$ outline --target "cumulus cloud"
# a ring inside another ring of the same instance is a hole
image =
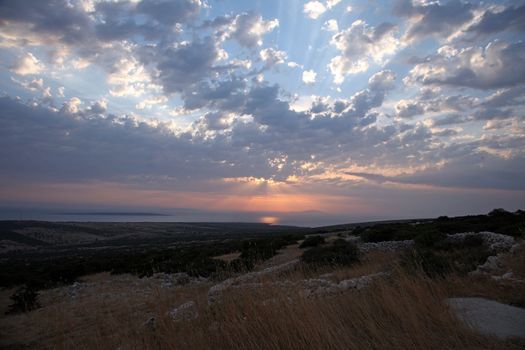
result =
[[[279,22],[277,19],[265,20],[260,15],[250,12],[236,16],[232,24],[232,29],[231,36],[238,41],[240,45],[250,48],[262,45],[264,35],[272,31],[279,26]]]
[[[323,15],[326,11],[331,9],[341,2],[341,0],[327,0],[325,1],[310,1],[304,4],[303,11],[309,18],[316,19]]]
[[[324,12],[326,12],[327,8],[322,2],[318,1],[309,1],[304,5],[303,10],[306,15],[310,18],[315,19],[319,18]]]
[[[41,72],[44,68],[43,64],[31,53],[25,53],[11,68],[12,71],[19,75],[24,75],[37,74]]]
[[[417,64],[410,72],[406,82],[416,82],[425,85],[440,85],[461,86],[482,89],[491,89],[517,85],[525,82],[525,62],[523,58],[525,54],[525,44],[521,42],[509,43],[502,40],[496,40],[483,47],[469,47],[457,50],[449,48],[440,51],[435,55],[428,58],[422,63]]]
[[[135,9],[140,13],[148,15],[153,19],[165,25],[172,25],[186,21],[197,14],[202,6],[201,0],[169,0],[171,1],[163,0],[152,0],[148,1],[140,1]]]
[[[223,107],[221,112],[210,112],[204,115],[191,131],[174,130],[169,122],[151,121],[131,116],[117,116],[108,114],[106,101],[94,102],[88,105],[75,96],[65,102],[60,110],[39,105],[28,106],[9,98],[0,98],[0,105],[5,113],[0,114],[1,133],[0,152],[6,168],[13,172],[28,170],[23,164],[30,164],[35,169],[42,167],[42,171],[36,173],[66,180],[99,179],[110,177],[125,178],[131,174],[156,177],[169,176],[176,178],[192,174],[198,169],[204,178],[214,178],[248,176],[285,179],[295,172],[305,172],[301,165],[311,161],[311,156],[326,157],[343,157],[351,149],[366,149],[371,144],[383,142],[392,136],[392,130],[386,131],[372,126],[377,116],[370,110],[382,104],[385,94],[392,86],[393,72],[380,72],[370,79],[370,87],[357,93],[339,107],[327,107],[326,114],[313,117],[307,113],[293,111],[287,101],[281,99],[278,85],[255,84],[247,92],[232,81],[234,91],[243,95],[238,104]],[[8,156],[13,150],[19,148],[21,157]],[[214,96],[211,89],[210,96],[222,102],[221,96]],[[353,138],[351,143],[344,141],[349,137]],[[41,153],[44,148],[47,152],[44,158]],[[28,142],[37,138],[39,142]],[[228,95],[221,95],[229,101]]]
[[[278,50],[276,50],[272,48],[267,48],[260,51],[260,57],[264,62],[266,67],[271,67],[276,65],[285,63],[285,61],[287,57],[286,52]]]
[[[337,20],[333,19],[326,21],[323,26],[322,29],[328,31],[333,31],[337,32],[339,29]]]
[[[376,27],[369,26],[363,20],[357,20],[348,28],[334,35],[331,40],[331,44],[337,48],[341,53],[330,61],[329,68],[334,78],[334,82],[338,84],[343,82],[346,75],[358,73],[368,70],[371,62],[378,64],[384,64],[386,60],[398,51],[400,46],[399,40],[394,36],[395,26],[388,23],[383,23]]]
[[[30,91],[36,92],[40,92],[44,98],[47,98],[52,97],[51,91],[51,87],[45,87],[44,85],[44,81],[42,78],[38,79],[34,79],[30,81],[20,81],[13,78],[11,78],[12,81],[18,84],[26,89]]]
[[[302,79],[303,83],[308,84],[312,84],[316,82],[316,78],[317,74],[315,71],[311,70],[307,70],[302,73]]]
[[[190,42],[183,42],[172,47],[166,48],[161,54],[157,65],[158,73],[155,78],[160,82],[166,93],[180,92],[186,88],[207,78],[220,68],[214,66],[219,57],[219,50],[215,42],[209,37],[204,39]]]
[[[423,114],[425,112],[425,108],[419,103],[417,101],[413,101],[407,100],[402,99],[396,103],[395,110],[396,108],[396,115],[401,118],[410,118],[419,115]]]

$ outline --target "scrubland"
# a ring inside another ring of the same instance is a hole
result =
[[[39,307],[26,312],[6,314],[0,318],[0,347],[7,349],[298,349],[523,349],[525,340],[517,338],[504,339],[481,333],[461,320],[445,302],[450,297],[481,297],[520,307],[525,307],[525,246],[520,235],[516,234],[511,248],[493,252],[491,246],[470,237],[459,240],[433,233],[414,239],[411,247],[404,249],[369,249],[358,251],[355,260],[333,258],[333,251],[348,253],[349,249],[333,248],[357,238],[349,232],[336,231],[300,249],[302,239],[280,247],[274,254],[256,255],[252,264],[228,264],[243,257],[242,252],[219,254],[212,260],[224,260],[219,269],[207,277],[173,273],[155,273],[147,275],[99,273],[82,276],[76,282],[38,290]],[[16,287],[2,288],[0,295],[1,306],[7,311]],[[304,252],[314,250],[316,261],[308,262],[300,258]],[[364,276],[376,276],[364,285],[347,283]],[[210,292],[216,285],[224,285],[218,298],[210,300]],[[487,268],[487,256],[497,256],[497,263]],[[369,235],[374,235],[374,230],[365,231]]]

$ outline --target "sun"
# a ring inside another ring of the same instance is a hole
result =
[[[278,222],[279,220],[279,218],[274,216],[264,216],[259,219],[260,222],[268,224],[274,224]]]

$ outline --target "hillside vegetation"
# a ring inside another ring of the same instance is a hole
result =
[[[0,320],[0,347],[18,349],[32,348],[55,349],[258,349],[522,349],[525,345],[524,338],[503,338],[483,333],[462,321],[446,302],[448,298],[480,297],[525,308],[525,246],[522,241],[525,218],[523,211],[512,213],[496,210],[487,215],[388,223],[340,225],[329,232],[328,228],[305,229],[247,238],[228,236],[198,241],[182,241],[169,247],[115,248],[98,250],[57,250],[55,257],[43,257],[37,254],[2,258],[0,301],[6,313]]]

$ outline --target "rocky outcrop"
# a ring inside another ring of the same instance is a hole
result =
[[[269,274],[284,272],[289,271],[295,268],[299,263],[299,259],[295,259],[286,263],[279,265],[267,268],[263,270],[249,273],[239,276],[227,279],[220,283],[211,287],[208,292],[208,303],[213,304],[218,298],[223,291],[227,289],[236,284],[245,284],[256,279]]]
[[[343,280],[337,283],[324,278],[307,279],[296,281],[278,281],[266,283],[254,282],[248,282],[236,284],[223,284],[217,285],[211,288],[208,294],[208,303],[211,305],[218,301],[221,293],[226,289],[242,289],[255,290],[263,288],[279,288],[288,291],[298,291],[301,296],[308,298],[312,298],[321,296],[337,294],[346,291],[354,289],[358,290],[366,287],[373,283],[376,279],[390,276],[389,272],[381,272],[379,273]]]
[[[374,242],[370,242],[359,244],[359,248],[361,252],[366,252],[374,250],[377,251],[381,251],[388,252],[402,250],[409,248],[413,246],[414,242],[413,240],[404,240],[402,241],[392,241]]]
[[[487,231],[478,232],[477,233],[471,232],[451,234],[446,237],[452,240],[462,240],[469,236],[477,236],[482,238],[483,242],[492,252],[496,253],[510,250],[515,243],[515,239],[511,236],[496,233]]]
[[[145,277],[147,278],[160,281],[160,287],[167,289],[182,286],[189,284],[196,283],[208,282],[208,279],[201,277],[192,277],[187,274],[188,273],[181,272],[177,273],[156,273],[149,277]]]
[[[354,289],[358,290],[366,287],[372,284],[376,279],[389,277],[391,275],[386,272],[380,272],[375,274],[367,275],[340,281],[339,283],[335,283],[328,280],[318,279],[312,279],[301,281],[299,283],[302,289],[303,296],[308,297],[315,297],[340,293],[346,291]]]

